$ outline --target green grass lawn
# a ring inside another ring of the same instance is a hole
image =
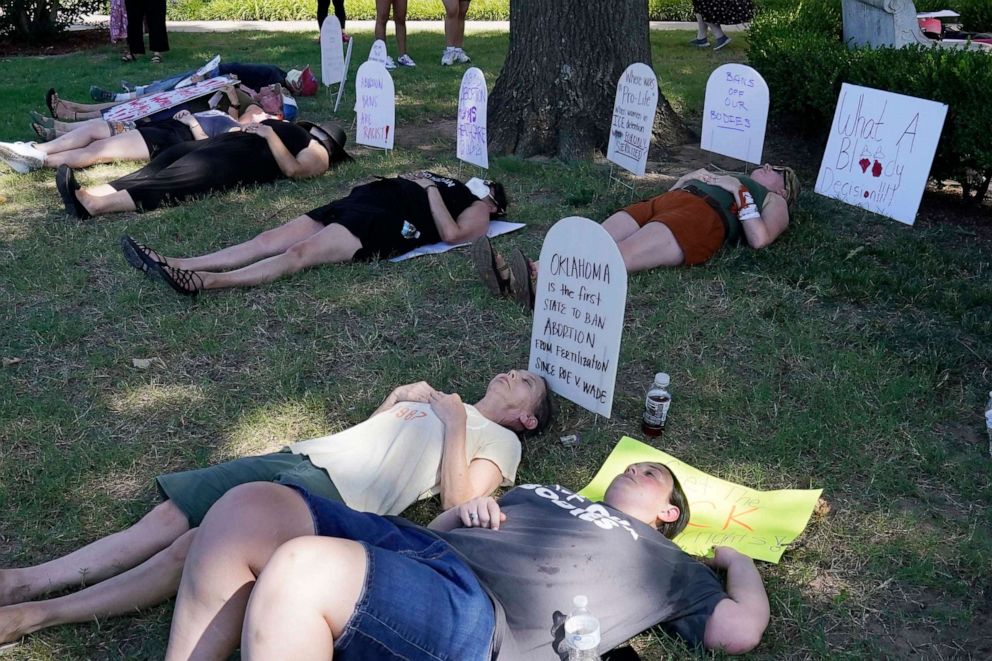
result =
[[[992,233],[988,224],[921,219],[913,229],[805,192],[789,231],[769,250],[728,249],[703,267],[653,271],[631,277],[612,419],[605,421],[565,402],[552,430],[526,444],[519,480],[585,485],[622,434],[638,436],[643,393],[659,369],[672,374],[673,410],[659,447],[713,474],[763,489],[823,487],[833,511],[815,521],[777,566],[761,566],[773,608],[771,625],[755,658],[981,658],[990,655],[991,470],[980,414],[992,381]],[[215,196],[195,204],[80,223],[65,219],[50,170],[23,176],[0,170],[0,356],[23,361],[0,369],[0,567],[42,562],[132,523],[156,501],[152,476],[267,450],[357,423],[398,383],[425,378],[439,388],[476,398],[491,374],[527,362],[531,315],[486,295],[463,251],[405,262],[324,267],[254,289],[208,294],[191,303],[126,266],[116,241],[125,232],[169,255],[203,253],[244,239],[343,194],[372,175],[428,168],[468,177],[474,173],[455,161],[451,127],[460,70],[440,69],[441,34],[413,34],[410,51],[421,67],[395,72],[399,134],[418,135],[419,147],[372,154],[319,179]],[[65,98],[83,100],[90,83],[110,86],[196,65],[219,51],[229,60],[318,65],[313,34],[173,34],[165,65],[121,65],[114,47],[60,57],[7,59],[0,62],[0,138],[29,139],[27,110],[42,108],[44,90],[54,84]],[[602,219],[629,198],[606,190],[607,166],[498,159],[491,170],[512,195],[510,219],[527,222],[528,228],[495,243],[537,255],[546,229],[566,214]],[[167,605],[127,617],[62,627],[31,636],[3,659],[156,659],[163,655],[172,605]],[[655,33],[654,63],[665,94],[693,123],[699,119],[706,76],[720,62],[746,59],[744,35],[718,54],[685,47],[689,33]],[[473,35],[466,47],[493,84],[506,48],[505,34]],[[634,641],[646,658],[693,658],[681,644],[653,630]],[[82,184],[106,181],[135,167],[122,163],[81,172]],[[327,96],[302,100],[303,116],[330,119]],[[413,507],[407,515],[425,523],[438,509],[433,501]],[[808,190],[820,161],[796,158]],[[583,445],[564,449],[557,438],[580,432]],[[133,357],[161,360],[146,371],[131,367]],[[658,184],[638,183],[640,197],[659,190]],[[371,35],[358,33],[361,57]]]

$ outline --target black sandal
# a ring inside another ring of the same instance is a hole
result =
[[[485,286],[494,296],[501,297],[508,291],[510,283],[510,269],[505,263],[500,268],[497,254],[493,249],[488,236],[482,236],[471,244],[471,257],[477,273]]]
[[[533,311],[535,300],[534,281],[531,275],[530,262],[519,249],[515,249],[510,255],[509,264],[511,276],[509,288],[514,300],[525,309]]]
[[[65,210],[68,215],[81,220],[89,220],[92,216],[78,198],[76,193],[80,188],[79,184],[76,182],[73,170],[68,166],[63,164],[58,167],[56,174],[56,186],[64,205]]]
[[[126,51],[122,51],[121,58],[121,62],[124,63],[135,62],[137,58],[134,54],[129,51],[125,50]]]
[[[57,115],[55,109],[55,102],[57,99],[57,93],[54,88],[50,88],[46,93],[45,100],[46,105],[48,108],[52,117],[57,119]]]
[[[202,278],[194,271],[169,266],[160,262],[154,265],[154,273],[177,292],[186,296],[195,297],[205,287]]]
[[[154,270],[157,264],[167,265],[167,262],[161,260],[156,252],[147,246],[136,242],[133,238],[127,235],[123,235],[120,239],[120,245],[125,259],[130,266],[150,276],[155,275]]]

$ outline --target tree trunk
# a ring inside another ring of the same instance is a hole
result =
[[[489,100],[489,145],[494,152],[516,154],[523,157],[545,155],[570,160],[591,158],[595,150],[606,153],[617,83],[624,70],[632,63],[641,62],[651,65],[647,0],[510,0],[510,34],[508,55]],[[654,145],[671,146],[691,140],[691,134],[660,91],[654,130]]]

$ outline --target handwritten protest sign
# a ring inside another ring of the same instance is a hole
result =
[[[341,26],[337,17],[332,15],[326,17],[320,29],[321,73],[321,80],[325,86],[343,82],[345,77],[345,67]]]
[[[392,149],[394,140],[395,108],[395,94],[393,81],[389,73],[381,63],[368,60],[359,67],[356,78],[357,143],[385,149]]]
[[[761,163],[769,105],[769,92],[767,84],[757,71],[743,64],[723,64],[710,75],[706,88],[701,143],[700,148],[752,163]]]
[[[552,391],[596,413],[610,418],[626,300],[627,276],[622,257],[614,241],[599,224],[583,217],[568,217],[557,222],[547,234],[541,251],[530,352],[529,369],[545,377]]]
[[[198,69],[194,74],[183,79],[174,86],[174,89],[182,88],[187,86],[193,84],[193,76],[204,77],[215,72],[219,67],[221,60],[221,55],[216,55],[209,61]]]
[[[180,89],[176,89],[145,96],[123,103],[114,106],[102,112],[102,118],[108,121],[126,121],[140,119],[213,93],[226,85],[233,85],[238,83],[234,78],[227,76],[217,76]]]
[[[658,98],[658,90],[656,77],[653,71],[648,65],[641,63],[633,63],[625,70],[618,82],[607,154],[607,159],[638,176],[644,175]]]
[[[377,39],[373,42],[367,61],[379,63],[385,65],[387,56],[388,56],[386,45],[383,40]]]
[[[657,449],[628,437],[623,436],[591,483],[578,493],[592,500],[601,500],[610,482],[631,463],[655,461],[665,464],[679,480],[689,502],[690,518],[687,528],[673,541],[689,554],[706,556],[714,546],[729,546],[755,559],[777,563],[786,549],[804,530],[823,490],[798,490],[759,491],[717,478],[693,467]]]
[[[844,83],[842,87],[815,187],[817,193],[880,214],[910,225],[914,223],[947,112],[947,106],[940,103]]]
[[[457,128],[457,155],[459,159],[483,168],[488,168],[487,123],[487,101],[488,95],[484,74],[480,69],[473,67],[467,70],[463,76],[459,93]]]

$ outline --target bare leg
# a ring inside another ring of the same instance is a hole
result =
[[[127,529],[96,541],[63,557],[33,567],[0,570],[0,605],[23,602],[49,592],[96,583],[137,565],[168,546],[189,530],[187,518],[172,502],[167,500],[157,506],[134,525]]]
[[[188,555],[178,594],[166,659],[225,659],[236,647],[240,638],[246,605],[256,577],[280,545],[297,537],[314,534],[312,517],[306,504],[294,490],[282,485],[257,482],[238,486],[228,492],[208,511]],[[283,655],[274,658],[292,658]]]
[[[25,635],[41,629],[62,624],[87,621],[97,617],[115,616],[155,605],[175,595],[180,582],[184,562],[196,530],[189,530],[168,547],[137,566],[96,585],[66,596],[43,601],[28,602],[0,608],[0,643],[16,640]]]
[[[602,227],[608,232],[613,239],[617,244],[633,235],[639,228],[637,222],[630,214],[624,211],[618,211],[610,216],[602,223]]]
[[[73,126],[72,130],[49,142],[36,145],[36,149],[50,155],[88,146],[94,141],[110,137],[111,133],[108,124],[102,120],[90,120]]]
[[[394,0],[394,11],[393,16],[396,38],[398,53],[400,55],[407,54],[407,31],[406,26],[407,4],[407,0]]]
[[[455,46],[459,48],[463,47],[464,41],[465,23],[470,4],[469,0],[459,0],[458,20],[457,24],[456,41]]]
[[[106,184],[98,186],[79,190],[76,193],[78,199],[90,214],[95,216],[119,212],[134,211],[138,208],[127,191],[118,191]]]
[[[284,658],[298,660],[326,660],[332,658],[334,640],[340,637],[362,593],[367,561],[364,548],[358,543],[350,540],[324,537],[301,537],[285,543],[272,556],[258,580],[247,609],[242,636],[242,658],[246,660]]]
[[[458,23],[459,21],[459,0],[442,0],[445,10],[444,24],[445,38],[445,44],[449,47],[461,47],[461,42],[458,37],[459,31]]]
[[[169,265],[179,268],[194,270],[217,271],[239,267],[273,255],[281,254],[293,245],[313,236],[326,227],[304,214],[278,227],[265,231],[246,242],[225,248],[219,251],[196,257],[186,258],[164,258]]]
[[[375,39],[382,40],[384,43],[386,39],[386,25],[389,18],[391,1],[389,0],[376,0],[376,14],[374,30]]]
[[[274,280],[280,277],[317,265],[350,261],[354,255],[361,247],[360,241],[341,225],[333,224],[322,229],[316,234],[293,245],[285,252],[236,270],[222,273],[198,272],[203,281],[205,289],[210,289],[257,285]]]
[[[703,18],[701,14],[697,13],[695,15],[697,23],[697,40],[705,39],[707,35],[707,30],[706,23]]]
[[[650,222],[622,241],[618,245],[626,267],[629,273],[661,266],[680,266],[684,261],[684,254],[670,229],[662,223]]]
[[[719,40],[726,36],[724,32],[719,24],[711,23],[707,23],[708,27],[713,34],[715,38]]]
[[[106,163],[123,160],[148,161],[150,157],[146,142],[138,131],[129,131],[97,140],[85,147],[78,149],[73,149],[52,154],[46,158],[45,163],[46,167],[56,168],[63,163],[73,168],[81,168],[100,163]]]

